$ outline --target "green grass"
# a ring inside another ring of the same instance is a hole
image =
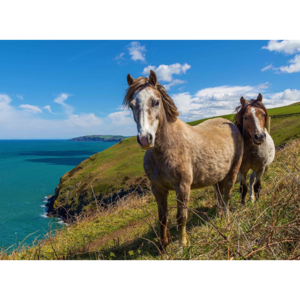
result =
[[[270,116],[281,115],[296,114],[300,114],[300,105],[298,102],[298,104],[281,107],[276,108],[268,109],[268,112]]]

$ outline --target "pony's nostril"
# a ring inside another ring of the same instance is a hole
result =
[[[257,141],[259,138],[258,134],[254,134],[256,135],[254,136]]]
[[[148,141],[149,145],[152,144],[153,138],[151,134],[148,134]]]

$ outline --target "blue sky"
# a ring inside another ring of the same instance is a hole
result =
[[[126,78],[128,72],[134,77],[149,75],[149,69],[155,69],[160,83],[165,85],[176,104],[181,114],[180,118],[186,121],[230,113],[239,103],[239,99],[242,95],[249,99],[261,92],[267,107],[283,106],[300,100],[300,41],[122,41],[0,41],[0,139],[42,139],[68,138],[89,134],[113,134],[132,135],[136,134],[135,124],[129,111],[122,109],[121,105],[127,85]]]

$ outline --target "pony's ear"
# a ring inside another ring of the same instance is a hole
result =
[[[127,81],[129,86],[131,86],[134,82],[135,81],[133,77],[129,74],[127,76]]]
[[[149,83],[154,86],[156,86],[157,82],[157,78],[156,73],[152,70],[150,70],[149,79]]]
[[[257,102],[258,101],[262,102],[263,98],[262,94],[260,92],[257,98]]]
[[[240,98],[240,102],[243,107],[247,102],[243,96]]]

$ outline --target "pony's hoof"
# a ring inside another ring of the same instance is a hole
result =
[[[185,247],[189,245],[189,241],[188,237],[183,237],[179,242],[181,247]]]
[[[245,200],[241,200],[241,205],[245,205]]]
[[[188,241],[184,243],[180,242],[179,243],[180,248],[184,248],[190,245],[190,244]]]

